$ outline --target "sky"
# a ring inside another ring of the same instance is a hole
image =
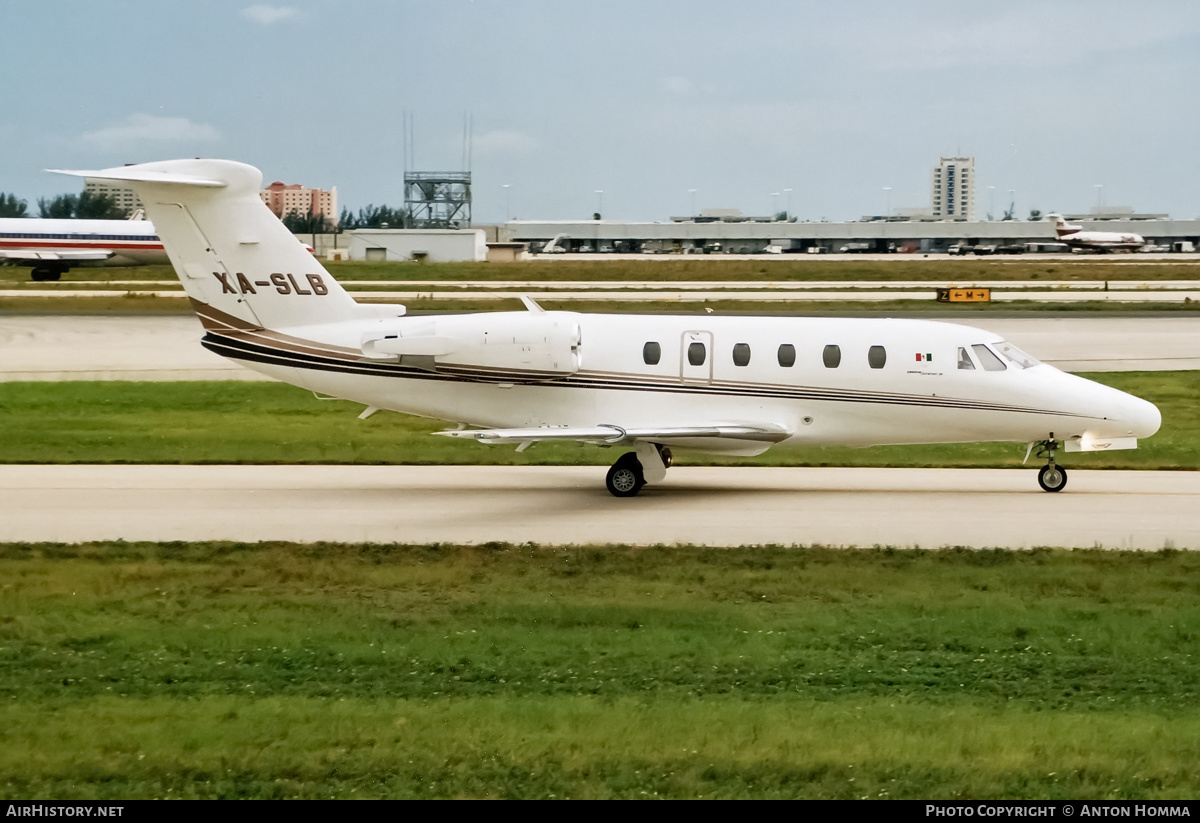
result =
[[[1192,0],[1012,2],[709,0],[279,0],[271,3],[153,0],[0,0],[7,72],[0,132],[0,190],[29,201],[79,189],[71,180],[43,172],[48,168],[94,168],[182,157],[220,157],[254,164],[271,180],[337,189],[342,206],[403,205],[404,119],[412,117],[412,170],[463,170],[464,119],[470,117],[475,224],[521,219],[580,219],[600,209],[607,219],[662,221],[703,208],[736,208],[755,216],[786,209],[801,220],[845,220],[898,208],[930,206],[931,171],[940,156],[975,157],[978,215],[1002,213],[1012,199],[1019,217],[1031,210],[1084,212],[1100,203],[1189,219],[1200,217],[1200,4]]]

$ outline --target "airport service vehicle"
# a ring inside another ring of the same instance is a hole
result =
[[[1102,252],[1123,250],[1128,251],[1137,250],[1145,245],[1145,240],[1141,235],[1130,233],[1091,231],[1083,231],[1081,226],[1068,224],[1061,214],[1048,214],[1047,219],[1053,223],[1060,242],[1067,244],[1071,250],[1089,250]]]
[[[575,441],[629,449],[607,471],[607,489],[625,498],[664,478],[676,448],[750,457],[775,447],[1016,441],[1047,459],[1037,478],[1045,491],[1061,491],[1068,476],[1054,460],[1059,447],[1071,452],[1132,448],[1159,429],[1160,411],[1149,402],[1043,364],[993,333],[961,325],[918,320],[595,314],[544,310],[524,297],[525,311],[408,316],[403,306],[357,304],[260,201],[261,172],[250,166],[224,160],[178,160],[70,174],[129,182],[145,205],[205,331],[202,345],[264,374],[321,393],[364,404],[363,418],[383,409],[451,421],[459,426],[437,434],[523,448],[543,441]]]
[[[35,281],[56,281],[74,265],[115,265],[120,266],[168,263],[168,257],[152,223],[142,219],[108,220],[34,218],[0,218],[0,259],[12,265],[31,267],[31,279]]]

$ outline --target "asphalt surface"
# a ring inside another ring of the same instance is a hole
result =
[[[1200,549],[1200,472],[1071,471],[1067,489],[1053,495],[1039,490],[1033,466],[1022,470],[712,468],[675,466],[662,485],[646,487],[637,498],[615,499],[603,488],[604,467],[156,466],[6,466],[0,476],[0,541],[177,540],[261,540],[483,543],[489,541],[550,544],[698,544],[715,546],[794,545],[1009,548],[1048,546],[1119,549]]]

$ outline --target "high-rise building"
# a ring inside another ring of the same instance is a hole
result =
[[[144,206],[131,187],[122,185],[114,181],[90,178],[85,178],[85,192],[94,195],[105,195],[123,212],[125,217],[132,217],[136,210]]]
[[[276,180],[259,193],[261,198],[273,212],[282,217],[294,211],[302,216],[322,214],[331,223],[336,225],[339,218],[336,187],[328,191],[303,187],[297,184],[285,184]]]
[[[932,188],[932,215],[937,219],[975,221],[975,190],[974,157],[942,157],[933,171]]]

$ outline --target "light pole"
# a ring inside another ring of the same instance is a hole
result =
[[[1098,210],[1102,210],[1104,202],[1103,197],[1103,192],[1104,184],[1095,184],[1094,188],[1097,190],[1097,201],[1096,205]]]
[[[885,193],[885,201],[886,207],[885,216],[890,217],[891,212],[890,203],[890,194],[893,188],[885,186],[883,189]]]
[[[501,184],[505,194],[505,222],[508,222],[511,218],[511,184]]]
[[[778,200],[781,192],[772,192],[773,203],[772,208],[772,221],[776,220],[779,212],[778,207]]]
[[[989,194],[989,205],[988,220],[994,220],[994,194],[995,186],[989,186],[987,187]]]
[[[792,217],[792,201],[791,194],[793,190],[790,188],[785,188],[784,193],[786,194],[787,202],[787,207],[786,216],[789,221]]]
[[[698,216],[696,209],[696,197],[697,189],[689,189],[688,191],[690,195],[691,205],[691,214],[693,219]]]
[[[597,213],[602,217],[603,211],[602,203],[603,201],[603,190],[595,190],[594,194],[595,193],[598,197]]]

